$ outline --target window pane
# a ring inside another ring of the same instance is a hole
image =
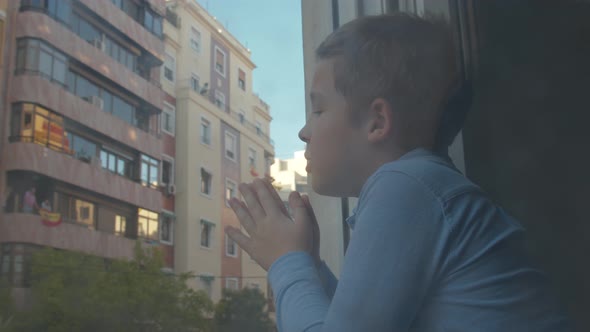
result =
[[[112,107],[113,97],[111,93],[106,90],[103,89],[101,92],[101,97],[103,100],[103,110],[106,112],[111,113],[112,111]]]
[[[42,74],[48,76],[46,77],[51,77],[52,67],[52,56],[45,50],[41,50],[39,60],[39,70]]]
[[[113,114],[118,117],[128,122],[128,123],[132,124],[133,114],[133,109],[131,105],[121,99],[121,98],[114,96],[113,99]]]
[[[108,153],[103,150],[101,150],[100,155],[101,162],[101,166],[104,168],[107,168],[108,162]]]
[[[67,71],[65,62],[60,59],[56,58],[55,57],[53,64],[53,79],[63,84],[67,83],[66,82],[66,73]]]
[[[124,159],[118,158],[117,161],[117,173],[120,175],[125,175],[126,167],[126,163]]]
[[[141,164],[141,171],[140,169],[141,175],[140,174],[142,183],[147,184],[148,184],[148,171],[149,173],[148,167],[149,167],[147,163],[143,162]]]
[[[117,171],[116,170],[116,159],[114,155],[109,153],[108,164],[108,169],[113,172]]]
[[[26,61],[25,68],[31,70],[35,70],[38,68],[38,64],[37,60],[39,48],[38,50],[38,42],[36,43],[29,41],[27,46],[26,55]],[[36,47],[33,47],[32,44],[37,44]]]
[[[149,181],[151,185],[156,186],[158,185],[158,166],[151,165],[150,168],[150,177]]]
[[[161,37],[162,35],[162,18],[156,17],[154,17],[153,26],[153,32],[154,32],[156,36]]]
[[[138,236],[141,237],[147,237],[148,233],[148,222],[147,218],[143,217],[138,217]]]
[[[150,218],[148,227],[149,231],[149,236],[147,236],[151,239],[157,240],[158,238],[158,220],[156,219],[151,219]]]

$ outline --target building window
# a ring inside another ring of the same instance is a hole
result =
[[[164,77],[168,80],[174,83],[176,67],[175,61],[175,57],[171,55],[168,53],[165,54],[164,69]]]
[[[173,229],[174,223],[173,225],[174,216],[167,213],[162,213],[161,217],[160,234],[160,241],[164,243],[171,244],[173,243]]]
[[[132,163],[130,159],[121,156],[108,150],[102,149],[100,152],[100,157],[101,167],[119,175],[131,178],[132,176]]]
[[[169,157],[163,157],[162,162],[162,175],[161,182],[164,184],[174,184],[174,159]]]
[[[67,90],[104,111],[113,115],[127,122],[127,123],[144,131],[149,131],[150,127],[149,120],[149,115],[146,111],[137,108],[130,102],[126,99],[110,90],[106,89],[95,84],[85,77],[73,71],[69,71],[67,77]]]
[[[52,81],[57,82],[62,85],[66,85],[66,75],[68,71],[67,60],[66,56],[46,43],[35,39],[19,39],[17,42],[16,65],[16,75],[29,72],[38,74]]]
[[[203,118],[201,118],[201,143],[208,145],[211,145],[211,125],[209,121]]]
[[[191,37],[190,44],[192,49],[198,53],[200,53],[201,43],[201,35],[200,31],[195,28],[196,27],[191,27]]]
[[[244,91],[245,91],[246,87],[246,75],[244,71],[240,69],[238,69],[238,87]]]
[[[200,278],[202,286],[203,289],[208,296],[210,299],[212,295],[212,283],[214,278],[215,277],[209,274],[203,274],[199,276],[201,277]]]
[[[226,252],[225,250],[226,256],[232,257],[236,257],[238,256],[237,245],[235,241],[233,240],[226,234],[225,237],[225,241],[226,247],[225,245]]]
[[[229,159],[233,161],[236,161],[237,151],[237,140],[236,136],[231,133],[226,131],[225,136],[225,156]]]
[[[215,49],[215,69],[221,76],[225,77],[226,58],[226,54],[220,48],[216,46]]]
[[[126,231],[127,219],[125,216],[117,215],[115,217],[115,225],[114,234],[118,236],[125,236]]]
[[[55,150],[63,152],[71,153],[71,146],[64,129],[63,118],[57,114],[37,105],[26,103],[14,105],[11,122],[11,141],[33,142],[37,144],[43,145]]]
[[[147,186],[154,187],[158,187],[159,171],[159,162],[157,159],[150,157],[146,155],[141,155],[141,159],[140,178],[142,185]]]
[[[248,159],[249,165],[251,168],[255,168],[256,167],[256,163],[257,157],[256,150],[249,148],[248,153]]]
[[[245,123],[245,112],[242,110],[240,110],[238,114],[239,120],[240,123],[243,124]]]
[[[143,209],[139,209],[138,214],[138,237],[153,240],[158,240],[158,229],[159,231],[158,213]]]
[[[164,101],[164,106],[162,114],[162,130],[167,133],[173,136],[175,135],[175,107],[165,102]]]
[[[30,286],[31,266],[31,257],[33,254],[39,247],[28,244],[4,243],[0,245],[0,278],[7,282],[8,285],[16,287],[25,287]]]
[[[68,153],[75,157],[75,158],[85,162],[90,163],[92,159],[97,157],[97,145],[89,140],[83,137],[73,133],[69,132],[65,132],[64,150]]]
[[[262,133],[261,123],[258,121],[256,121],[255,126],[257,135],[261,136],[263,132]]]
[[[213,230],[214,224],[208,221],[201,219],[201,246],[205,248],[211,248],[212,244],[212,243]]]
[[[225,96],[221,91],[217,90],[215,92],[215,104],[221,109],[225,111],[225,105],[226,101]]]
[[[226,289],[233,290],[235,291],[239,289],[239,283],[238,278],[231,277],[227,277],[226,279],[225,286]]]
[[[229,202],[232,198],[236,197],[237,189],[237,183],[229,179],[226,179],[225,192],[225,197],[226,203],[230,203]]]
[[[209,196],[211,195],[212,183],[212,177],[211,173],[210,173],[203,168],[201,168],[201,193],[205,194],[205,195]]]
[[[96,212],[97,212],[95,204],[79,198],[63,193],[57,193],[57,210],[61,215],[63,221],[73,223],[84,225],[91,229],[95,229],[96,223]]]
[[[192,90],[198,93],[200,93],[199,88],[200,90],[200,80],[199,76],[193,73],[191,76],[190,82],[191,88]]]
[[[149,9],[145,6],[142,7],[144,13],[144,17],[143,24],[146,29],[158,37],[162,37],[162,17],[156,14]],[[125,1],[131,1],[127,0]]]

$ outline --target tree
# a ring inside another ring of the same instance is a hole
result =
[[[217,332],[268,332],[275,331],[274,323],[270,319],[266,308],[266,300],[264,296],[258,289],[249,288],[245,288],[239,291],[235,291],[224,289],[222,298],[215,307],[215,320]]]
[[[13,331],[13,321],[16,313],[13,300],[11,294],[10,290],[10,286],[6,280],[3,277],[0,281],[0,332],[8,332]]]
[[[135,259],[130,261],[120,260],[108,260],[80,253],[50,249],[44,249],[33,255],[31,267],[31,288],[33,296],[33,306],[31,311],[22,313],[19,319],[19,330],[56,332],[61,331],[143,331],[210,331],[210,317],[213,312],[213,304],[205,293],[188,288],[186,282],[191,276],[187,274],[177,276],[164,274],[161,269],[164,265],[161,253],[157,248],[147,249],[143,248],[138,244],[135,249]]]

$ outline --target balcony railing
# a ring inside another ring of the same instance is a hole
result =
[[[143,186],[164,192],[166,191],[166,186],[160,183],[156,184],[146,183],[146,181],[137,176],[138,171],[134,170],[130,175],[124,175],[109,170],[103,167],[101,158],[95,154],[82,153],[71,148],[65,144],[59,144],[47,138],[41,137],[42,138],[37,137],[13,135],[9,137],[9,143],[33,143],[44,147],[91,165],[109,172],[114,175],[120,176],[135,183],[142,184]],[[131,161],[130,167],[134,167],[139,161]],[[97,146],[97,151],[100,151],[100,147]]]
[[[241,112],[239,112],[232,108],[226,103],[217,98],[210,90],[204,88],[199,84],[195,86],[190,80],[185,80],[178,83],[178,87],[188,89],[205,98],[215,107],[240,123],[248,130],[260,137],[266,142],[270,144],[274,147],[274,142],[267,133],[253,123],[246,119]]]

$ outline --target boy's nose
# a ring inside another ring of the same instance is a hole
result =
[[[309,135],[307,127],[307,123],[306,123],[299,132],[298,135],[299,139],[306,143],[309,143]]]

